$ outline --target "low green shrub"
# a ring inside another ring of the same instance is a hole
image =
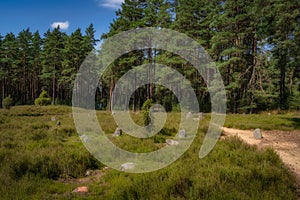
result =
[[[149,99],[147,100],[146,100],[142,106],[143,120],[144,126],[148,126],[149,125],[151,121],[150,114],[150,109],[153,103],[154,102],[150,99]]]
[[[50,105],[51,103],[51,99],[49,98],[48,97],[47,93],[44,89],[36,100],[35,98],[35,105],[43,106]]]
[[[2,107],[5,109],[10,109],[13,104],[13,100],[10,95],[8,96],[7,97],[3,99],[2,103]]]

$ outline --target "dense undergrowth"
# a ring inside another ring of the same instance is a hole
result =
[[[89,186],[89,193],[85,195],[77,195],[70,192],[78,186],[82,186],[80,182],[66,180],[75,180],[85,175],[86,170],[101,169],[105,167],[90,155],[81,142],[76,132],[73,121],[70,107],[57,106],[57,107],[22,106],[10,108],[12,110],[0,110],[0,187],[1,199],[152,199],[297,199],[296,192],[295,180],[274,151],[270,149],[259,151],[255,148],[245,144],[236,138],[220,140],[210,154],[203,159],[198,159],[198,154],[204,134],[208,126],[209,114],[201,121],[197,137],[187,152],[179,159],[168,167],[158,171],[142,174],[135,174],[125,173],[110,169],[104,172],[102,177],[98,180],[85,183]],[[160,148],[164,146],[165,139],[174,137],[178,128],[180,113],[169,113],[165,128],[157,135],[148,139],[142,139],[134,138],[125,134],[118,138],[110,137],[116,127],[111,114],[107,112],[98,112],[97,115],[101,126],[111,140],[120,147],[135,152],[149,152]],[[295,113],[262,117],[255,115],[228,115],[225,125],[237,128],[255,128],[259,127],[263,129],[299,129],[299,119]],[[142,113],[132,115],[133,120],[139,124],[143,124]],[[61,125],[56,125],[59,119]],[[50,120],[55,116],[55,121]]]

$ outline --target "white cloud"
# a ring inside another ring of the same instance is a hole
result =
[[[97,0],[99,6],[108,8],[117,9],[121,6],[120,5],[125,1],[123,0]]]
[[[69,27],[69,22],[67,21],[65,22],[56,22],[52,23],[51,27],[53,28],[57,28],[59,25],[60,29],[65,30],[67,30]]]

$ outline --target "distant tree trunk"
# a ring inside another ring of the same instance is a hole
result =
[[[52,79],[52,105],[54,105],[55,101],[55,71],[54,73],[54,77]]]
[[[136,94],[136,91],[134,91],[133,96],[132,109],[133,113],[134,112],[136,111],[135,104],[135,100],[136,96],[135,98]],[[136,88],[136,73],[135,71],[134,78],[134,88]]]
[[[285,108],[286,100],[286,90],[285,86],[286,74],[285,75],[286,71],[286,65],[285,67],[286,59],[286,55],[282,55],[283,57],[281,58],[279,63],[280,67],[280,106],[281,108]]]
[[[110,88],[109,93],[110,99],[108,108],[110,112],[111,110],[112,112],[113,98],[113,91],[115,86],[115,82],[113,78],[112,78],[110,82]]]
[[[151,47],[148,51],[148,59],[149,63],[148,68],[148,82],[149,86],[148,91],[148,97],[146,98],[151,99],[153,94],[152,92],[153,88],[151,87],[153,87],[152,82],[152,72],[151,74],[152,66],[152,50]]]
[[[252,104],[254,103],[254,94],[255,90],[256,76],[257,57],[257,39],[255,35],[253,38],[252,55],[253,55],[252,64],[252,70],[251,77],[249,83],[250,91],[250,114],[254,113],[253,112],[253,108]],[[256,30],[255,31],[256,33]]]
[[[2,83],[2,96],[1,103],[5,97],[5,78],[3,78]]]
[[[293,85],[294,71],[296,70],[292,69],[290,77],[290,81],[289,88],[290,94],[292,97],[293,93]]]

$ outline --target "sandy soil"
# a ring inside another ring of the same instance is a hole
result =
[[[233,136],[237,136],[247,143],[253,145],[257,145],[258,149],[262,149],[268,147],[272,147],[278,154],[282,160],[288,167],[296,176],[298,181],[298,195],[300,200],[300,130],[288,131],[279,131],[275,130],[269,131],[262,131],[263,139],[260,140],[253,137],[253,130],[241,130],[229,128],[223,128],[224,137]]]

